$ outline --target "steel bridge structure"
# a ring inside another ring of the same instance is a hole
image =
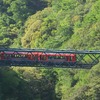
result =
[[[60,63],[59,64],[55,63],[52,64],[48,64],[48,62],[45,62],[44,64],[40,62],[37,61],[33,62],[35,61],[23,60],[24,59],[18,60],[0,60],[0,65],[1,67],[8,66],[19,66],[24,67],[22,66],[37,67],[41,67],[52,68],[50,67],[57,68],[90,68],[100,62],[100,50],[55,50],[39,49],[25,49],[9,48],[0,48],[0,54],[3,53],[6,55],[8,51],[9,52],[13,52],[13,54],[16,54],[20,56],[20,52],[24,52],[28,54],[26,55],[32,54],[34,52],[41,52],[45,54],[50,53],[63,54],[67,53],[68,54],[75,54],[76,56],[76,62],[72,64],[68,62],[66,64]]]

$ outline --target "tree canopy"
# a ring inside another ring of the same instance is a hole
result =
[[[100,0],[0,0],[0,47],[26,48],[36,48],[57,49],[67,49],[90,50],[100,50]],[[0,69],[0,100],[99,100],[100,98],[99,93],[100,95],[100,63],[90,69],[67,69],[51,68],[47,69],[42,68],[20,67],[10,67],[12,68],[2,67]]]

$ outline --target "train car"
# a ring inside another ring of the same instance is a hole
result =
[[[0,64],[11,65],[32,65],[36,64],[36,63],[38,60],[38,52],[33,52],[35,53],[29,52],[16,52],[6,51],[1,53],[0,54]]]
[[[0,55],[0,60],[20,60],[18,61],[23,60],[35,60],[35,56],[39,55],[38,54],[36,51],[34,54],[30,52],[12,52],[8,51],[6,52],[1,52]]]
[[[18,65],[16,64],[21,65],[25,65],[23,64],[28,65],[34,65],[39,64],[46,65],[50,66],[48,65],[61,65],[59,64],[64,65],[69,65],[67,64],[74,65],[72,64],[76,63],[76,56],[75,54],[59,53],[51,53],[35,52],[16,52],[6,51],[4,52],[0,52],[0,63],[3,64],[1,63],[8,65]]]
[[[62,53],[43,53],[39,55],[38,56],[39,62],[43,64],[52,65],[61,65],[59,64],[64,65],[68,65],[68,64],[72,65],[76,63],[76,54],[72,54]]]

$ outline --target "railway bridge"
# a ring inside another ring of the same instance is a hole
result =
[[[58,68],[90,68],[100,62],[100,50],[55,50],[39,49],[25,49],[9,48],[0,48],[0,65],[1,67],[10,66],[22,66],[20,67],[25,66],[38,67],[42,67],[51,68],[51,67]]]

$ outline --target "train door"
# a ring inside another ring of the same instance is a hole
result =
[[[72,57],[72,62],[76,62],[76,55],[74,53]]]
[[[71,58],[68,54],[66,57],[66,61],[69,62],[71,61]]]
[[[1,51],[0,53],[0,60],[3,60],[4,59],[4,55]]]

